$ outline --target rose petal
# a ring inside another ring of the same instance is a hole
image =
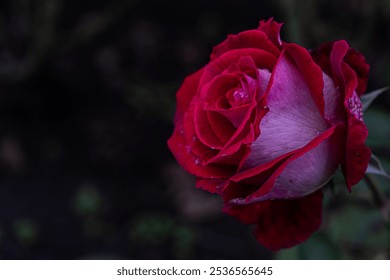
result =
[[[179,164],[190,173],[196,176],[203,178],[227,178],[231,176],[235,172],[234,168],[230,168],[225,166],[211,165],[203,166],[203,159],[199,157],[193,153],[190,145],[186,141],[182,131],[180,128],[174,130],[173,134],[168,141],[168,146]]]
[[[251,57],[255,65],[260,69],[265,69],[272,70],[277,60],[277,56],[271,53],[264,50],[252,48],[246,48],[248,49],[232,50],[225,53],[211,61],[209,63],[204,69],[204,72],[201,79],[199,83],[201,87],[206,84],[210,82],[213,78],[222,73],[230,66],[239,62],[241,58],[249,56]]]
[[[292,198],[298,198],[309,194],[317,190],[327,182],[333,174],[338,164],[340,156],[332,152],[339,152],[336,143],[340,138],[337,132],[334,140],[327,141],[334,133],[338,126],[334,126],[312,140],[309,144],[298,150],[285,155],[288,157],[265,182],[261,184],[261,187],[257,189],[245,198],[235,198],[230,201],[231,204],[247,204],[271,199]],[[254,168],[231,177],[231,180],[238,182],[254,175],[258,168]],[[306,164],[313,164],[315,161],[315,166],[306,166]],[[318,177],[316,177],[309,173],[312,172]]]
[[[236,129],[232,123],[224,116],[216,112],[210,111],[210,110],[206,112],[208,121],[210,125],[210,127],[214,132],[216,136],[220,139],[221,143],[226,143],[236,131]]]
[[[300,46],[292,43],[284,45],[285,52],[289,55],[299,71],[303,78],[320,113],[324,117],[324,104],[323,89],[324,85],[321,68],[314,62],[311,56],[307,50]]]
[[[207,179],[197,178],[196,181],[196,187],[200,189],[202,189],[211,193],[221,193],[224,189],[226,185],[227,181],[228,180],[220,179]]]
[[[342,133],[333,133],[331,137],[326,139],[316,147],[303,153],[299,153],[292,157],[285,164],[286,166],[280,174],[276,178],[271,191],[259,198],[255,199],[256,201],[270,199],[282,199],[299,198],[314,192],[324,186],[333,176],[341,159],[341,153],[339,145]],[[275,171],[276,175],[279,171]],[[297,157],[298,154],[302,156]]]
[[[253,48],[260,49],[264,50],[277,56],[279,51],[268,38],[264,32],[260,32],[257,30],[249,30],[240,33],[236,35],[229,35],[226,40],[225,40],[220,44],[213,48],[211,56],[211,60],[213,60],[225,53],[232,50],[237,49]]]
[[[219,138],[210,123],[208,119],[207,112],[202,107],[202,101],[198,100],[194,103],[194,113],[193,117],[194,121],[196,136],[205,146],[215,149],[221,149],[224,145],[223,140]]]
[[[358,182],[362,179],[367,168],[371,153],[370,149],[366,147],[364,143],[368,135],[367,129],[363,121],[359,117],[354,110],[354,105],[352,108],[350,105],[352,101],[359,102],[356,98],[356,89],[358,84],[358,80],[355,73],[348,64],[343,61],[349,49],[349,45],[344,41],[338,41],[333,44],[332,52],[330,54],[330,60],[334,76],[340,85],[340,89],[344,92],[345,99],[344,104],[348,117],[348,132],[346,142],[346,154],[345,162],[342,163],[342,169],[346,180],[347,186],[349,190]]]
[[[191,104],[193,97],[197,94],[198,83],[203,72],[203,69],[186,78],[177,93],[177,110],[175,116],[175,126],[174,131],[167,143],[169,148],[180,165],[190,173],[203,178],[226,178],[235,171],[225,167],[209,165],[210,166],[203,166],[202,161],[193,151],[193,141],[187,141],[187,139],[196,139],[194,133],[193,128],[191,128],[191,119],[193,123],[193,111],[191,108]],[[199,152],[204,156],[207,155],[207,149],[203,148],[199,145],[196,146],[203,151]]]
[[[353,48],[349,48],[349,49],[344,59],[344,60],[352,69],[356,74],[358,80],[358,84],[356,90],[359,96],[363,94],[366,90],[369,72],[369,65],[367,64],[365,59],[363,55],[362,55],[354,49]]]
[[[175,125],[176,129],[183,120],[184,115],[190,106],[192,100],[198,91],[198,87],[200,79],[203,74],[203,68],[196,72],[185,78],[185,79],[181,86],[177,92],[176,97],[176,112],[174,120]]]
[[[313,194],[298,199],[290,200],[279,200],[259,202],[247,205],[233,206],[225,206],[224,211],[228,214],[233,216],[245,223],[256,224],[254,233],[257,239],[262,245],[271,250],[278,250],[284,248],[288,248],[298,244],[304,241],[316,230],[320,227],[322,215],[322,199],[323,197],[321,189]]]
[[[275,46],[280,47],[281,47],[282,43],[281,39],[280,38],[280,30],[283,24],[275,22],[272,17],[267,21],[262,20],[259,25],[258,30],[262,31],[266,34],[268,38]]]
[[[344,121],[345,117],[345,110],[343,104],[343,97],[331,78],[327,74],[323,73],[324,86],[323,93],[325,102],[325,106],[324,111],[325,119],[331,124],[335,124],[339,122]]]
[[[260,124],[261,136],[252,143],[252,152],[244,165],[245,170],[270,161],[281,155],[304,146],[321,133],[327,129],[327,125],[323,119],[313,99],[310,91],[301,74],[285,53],[283,53],[278,61],[273,72],[270,83],[270,87],[267,98],[267,104],[269,108],[269,112],[265,115]]]

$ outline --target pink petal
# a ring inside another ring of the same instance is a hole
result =
[[[322,187],[331,177],[336,169],[340,159],[340,155],[337,143],[341,139],[338,128],[342,126],[333,126],[317,137],[304,147],[296,151],[288,153],[281,159],[285,159],[268,178],[266,182],[262,182],[261,186],[248,196],[231,199],[229,203],[243,205],[271,199],[277,199],[298,198],[312,193]],[[261,166],[243,172],[232,177],[231,180],[237,182],[248,179],[248,176],[257,176],[256,172]],[[310,163],[313,166],[305,166]],[[333,136],[332,140],[326,141]],[[271,161],[268,165],[275,162]]]
[[[276,178],[273,186],[270,192],[261,197],[257,198],[256,201],[263,201],[269,199],[284,199],[299,198],[314,192],[324,186],[333,176],[341,159],[341,152],[339,148],[340,134],[336,133],[326,139],[317,146],[311,150],[305,151],[300,157],[296,157],[299,153],[286,162],[286,166],[282,172]]]
[[[324,116],[324,104],[323,89],[324,85],[321,68],[315,63],[311,57],[310,53],[304,48],[298,45],[292,43],[284,44],[285,52],[289,55],[301,74],[305,82],[318,109],[322,116]]]
[[[247,169],[263,164],[291,151],[298,149],[304,146],[317,136],[327,129],[327,124],[323,119],[312,97],[311,93],[300,72],[284,52],[279,59],[271,78],[271,86],[267,98],[267,104],[269,108],[269,112],[265,115],[260,124],[261,135],[252,145],[252,152],[244,166]]]
[[[344,121],[345,115],[345,110],[343,104],[343,97],[331,78],[327,74],[323,73],[324,87],[323,92],[325,103],[325,119],[331,124],[335,124]]]

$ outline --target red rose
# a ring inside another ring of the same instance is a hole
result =
[[[362,105],[359,97],[365,92],[369,67],[366,63],[364,57],[349,47],[345,40],[326,44],[311,52],[296,44],[281,42],[279,35],[281,24],[271,20],[260,22],[259,28],[232,35],[213,49],[209,63],[197,72],[187,77],[177,93],[177,107],[174,132],[168,142],[169,147],[177,160],[186,170],[197,177],[197,187],[222,196],[224,201],[224,211],[246,223],[256,225],[255,236],[266,248],[275,250],[292,246],[304,241],[320,226],[322,207],[322,188],[332,177],[340,165],[349,189],[363,177],[369,161],[370,151],[364,144],[368,132],[362,118]]]

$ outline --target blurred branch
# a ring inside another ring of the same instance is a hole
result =
[[[31,36],[32,41],[30,45],[25,47],[29,50],[25,55],[20,58],[13,57],[9,60],[4,61],[0,61],[0,78],[10,81],[15,82],[25,79],[31,75],[39,66],[46,55],[53,46],[54,39],[54,35],[56,32],[57,20],[62,8],[63,0],[46,0],[39,2],[35,8],[36,14],[33,19],[32,13],[30,9],[26,9],[26,11],[32,14],[27,16],[28,20],[27,24],[31,24],[33,26],[33,30]],[[13,50],[8,50],[12,53]],[[26,5],[31,3],[26,3]]]
[[[134,6],[137,0],[132,0],[116,1],[108,7],[102,12],[91,13],[83,16],[79,22],[74,25],[73,30],[68,34],[58,29],[58,23],[61,14],[64,10],[63,8],[66,3],[62,0],[44,0],[40,1],[28,3],[35,6],[25,8],[27,24],[33,26],[32,31],[29,35],[28,41],[32,41],[26,47],[26,54],[16,57],[13,49],[7,50],[2,55],[6,59],[0,59],[0,79],[13,82],[19,82],[27,78],[39,68],[45,58],[52,52],[60,52],[66,49],[72,49],[89,43],[104,32],[111,28],[127,15],[129,10]]]
[[[382,197],[378,188],[370,176],[366,174],[364,178],[364,180],[368,187],[371,193],[373,201],[377,208],[380,209],[383,217],[386,222],[389,222],[390,210],[390,201],[386,201],[386,199]]]
[[[63,46],[64,49],[74,48],[88,43],[92,41],[102,33],[105,32],[112,27],[127,15],[128,11],[133,8],[136,3],[136,0],[126,0],[122,1],[115,1],[108,7],[102,12],[91,13],[87,18],[83,20],[76,25],[70,36],[61,42],[60,46]]]

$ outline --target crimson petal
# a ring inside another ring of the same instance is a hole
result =
[[[290,200],[277,200],[260,202],[247,205],[225,207],[224,211],[228,214],[237,218],[245,223],[252,224],[257,224],[254,233],[257,239],[262,245],[271,250],[277,250],[294,246],[306,240],[315,231],[320,227],[322,218],[322,199],[323,197],[322,190],[298,199]]]

